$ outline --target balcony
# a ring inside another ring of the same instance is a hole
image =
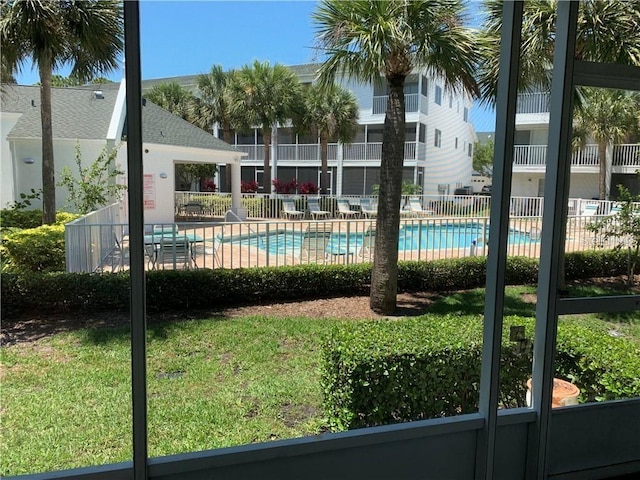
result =
[[[343,146],[343,156],[344,160],[371,161],[381,161],[382,142],[376,142],[374,143],[356,143],[348,144]],[[416,142],[405,142],[404,153],[404,160],[416,160]]]
[[[617,173],[634,173],[637,168],[640,168],[640,144],[622,144],[614,146],[612,166],[616,169]],[[526,168],[531,167],[545,167],[547,146],[545,145],[516,145],[514,148],[514,167],[522,167]],[[595,168],[599,167],[598,145],[594,144],[589,144],[574,153],[572,156],[571,167],[591,167]]]
[[[421,111],[422,113],[426,113],[427,97],[419,94],[405,94],[405,112],[409,113]],[[372,114],[386,114],[388,95],[382,96],[373,96],[373,107]],[[422,97],[422,109],[419,108],[420,106],[419,98]]]
[[[614,147],[613,161],[612,164],[617,173],[628,173],[633,174],[640,166],[640,144],[621,144]]]
[[[278,161],[295,161],[320,162],[320,144],[280,144],[277,148],[277,157]],[[263,145],[236,145],[235,148],[248,154],[247,160],[264,160],[264,149]],[[337,154],[338,144],[331,142],[328,146],[328,161],[337,160]]]
[[[549,93],[545,92],[536,92],[534,93],[522,93],[517,95],[517,101],[516,114],[528,114],[549,113]]]

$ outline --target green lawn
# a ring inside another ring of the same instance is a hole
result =
[[[324,426],[319,379],[319,347],[321,338],[338,320],[281,319],[252,317],[239,319],[205,319],[152,325],[149,329],[148,362],[149,454],[156,456],[308,435],[321,432]],[[33,343],[2,347],[0,475],[12,475],[123,461],[131,459],[130,432],[130,350],[128,329],[83,329],[46,338]],[[466,314],[483,313],[484,291],[476,290],[444,297],[432,306],[433,313],[461,312]],[[598,318],[594,315],[584,316],[585,321],[609,321],[612,329],[640,340],[640,317],[636,314]],[[506,304],[507,313],[533,317],[535,306],[522,300],[522,294],[533,294],[535,290],[529,287],[509,288]]]

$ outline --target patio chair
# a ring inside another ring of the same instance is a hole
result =
[[[375,226],[371,226],[364,231],[363,237],[362,244],[357,254],[358,256],[362,257],[364,261],[372,262],[375,244],[375,239],[376,231]]]
[[[304,212],[296,210],[295,203],[292,199],[282,199],[283,209],[281,213],[282,217],[286,219],[298,218],[302,219]]]
[[[190,202],[185,205],[185,211],[187,216],[200,216],[204,213],[203,212],[204,209],[202,204],[197,202]]]
[[[315,198],[308,198],[307,201],[308,208],[312,219],[316,220],[319,218],[329,218],[332,212],[321,210],[319,203],[319,199]]]
[[[194,254],[189,241],[186,237],[179,237],[174,240],[168,239],[162,239],[159,245],[157,256],[156,265],[162,264],[163,266],[168,262],[172,264],[175,269],[180,263],[185,270],[193,267],[198,268],[195,259]]]
[[[359,216],[359,212],[351,209],[351,205],[347,199],[337,199],[338,214],[338,218],[355,218]]]
[[[332,224],[318,223],[320,224],[309,224],[304,233],[300,250],[300,255],[298,259],[301,263],[318,263],[325,264],[327,255],[327,247],[330,241],[332,234]]]
[[[366,218],[375,218],[377,215],[377,205],[373,205],[371,198],[360,198],[360,206],[362,215]]]
[[[408,210],[412,216],[431,216],[435,213],[431,210],[427,209],[423,209],[419,199],[415,197],[410,197],[408,203],[409,208]]]
[[[598,210],[598,204],[597,204],[589,203],[591,204],[586,204],[583,208],[580,214],[581,217],[591,217],[597,214]]]

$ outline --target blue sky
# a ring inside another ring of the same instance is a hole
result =
[[[226,1],[158,1],[143,0],[140,7],[142,76],[146,79],[205,73],[213,64],[220,64],[225,69],[240,67],[257,60],[290,65],[316,61],[314,46],[314,26],[310,18],[317,2],[304,0],[292,1],[248,1],[244,0]],[[494,117],[492,112],[475,105],[471,117],[477,131],[493,130]],[[26,68],[18,78],[19,83],[30,84],[38,82],[37,71]],[[108,75],[112,80],[119,80],[122,76],[122,70]]]

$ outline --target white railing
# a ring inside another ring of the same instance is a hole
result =
[[[514,145],[514,165],[527,166],[544,166],[546,163],[546,155],[547,145]]]
[[[382,156],[382,142],[370,142],[366,143],[358,143],[348,144],[343,146],[343,158],[346,160],[360,160],[364,161],[369,160],[380,161]],[[405,142],[404,153],[404,160],[416,160],[416,142]]]
[[[336,218],[338,214],[336,198],[331,196],[317,196],[321,208],[330,213],[325,220],[316,221],[309,218],[306,195],[277,196],[245,194],[242,200],[250,218],[263,218],[262,222],[233,222],[213,221],[213,216],[222,218],[231,205],[230,195],[201,192],[177,192],[176,198],[183,202],[200,201],[203,208],[198,216],[178,216],[175,224],[145,224],[146,239],[150,237],[153,248],[154,232],[188,239],[192,243],[193,257],[198,268],[232,268],[305,264],[358,263],[371,261],[374,250],[370,230],[375,227],[375,219],[359,218],[361,196],[345,196],[356,215],[354,219]],[[422,209],[420,214],[410,213],[408,197],[403,197],[399,253],[400,260],[428,260],[486,254],[491,196],[473,195],[416,196]],[[120,219],[121,205],[115,204],[65,225],[67,271],[74,272],[117,271],[129,268],[127,225]],[[538,257],[544,199],[539,197],[513,197],[510,201],[510,223],[512,231],[508,248],[509,255]],[[566,251],[615,247],[619,239],[604,240],[585,228],[599,216],[610,214],[614,202],[573,198],[569,200],[566,244]],[[301,244],[308,230],[316,231],[321,227],[326,244],[324,253],[311,252]],[[292,198],[298,210],[304,212],[306,218],[294,221],[280,220],[283,197]],[[147,249],[147,268],[177,268],[176,261],[161,265],[154,256],[155,248]],[[584,215],[588,203],[597,205],[596,216]],[[369,202],[375,205],[377,198],[371,195]]]
[[[597,167],[599,163],[598,145],[586,145],[577,151],[573,153],[572,157],[571,166],[592,167]]]
[[[349,220],[332,219],[316,221],[311,220],[251,222],[180,222],[162,225],[145,225],[146,236],[146,269],[205,268],[225,268],[229,269],[310,264],[345,264],[371,262],[375,253],[375,219],[361,219]],[[420,260],[424,261],[471,256],[483,256],[488,253],[489,217],[434,217],[402,218],[399,235],[399,260]],[[511,216],[507,249],[508,255],[539,258],[542,220],[539,216]],[[84,225],[75,228],[88,230],[82,238],[89,238],[94,230],[107,230],[122,234],[119,241],[110,241],[110,252],[96,268],[92,265],[74,271],[119,271],[129,269],[128,242],[125,223]],[[573,251],[616,247],[617,239],[605,240],[589,231],[586,227],[595,217],[569,216],[567,226],[566,251]],[[190,242],[193,261],[187,264],[155,255],[154,240],[158,236],[186,239]],[[67,246],[68,264],[84,266],[74,258],[82,249]]]
[[[514,165],[519,166],[538,166],[542,167],[546,165],[546,159],[547,145],[514,145]],[[572,154],[571,165],[575,167],[596,167],[599,165],[598,146],[594,144],[589,144],[580,149]]]
[[[520,114],[543,113],[549,112],[549,94],[545,92],[537,92],[533,93],[522,93],[517,95],[517,102],[516,113]]]
[[[93,212],[92,212],[64,225],[65,229],[66,267],[68,272],[92,272],[103,268],[116,244],[120,242],[124,234],[124,228],[119,226],[124,220],[121,215],[122,209],[122,203],[115,203]]]
[[[373,96],[372,114],[385,114],[387,109],[388,95],[382,96]],[[415,93],[417,94],[404,94],[405,102],[405,112],[419,112],[419,97],[422,95]],[[427,98],[423,96],[423,99]]]
[[[640,167],[640,144],[623,144],[619,145],[615,145],[613,153],[613,166],[636,167]]]

